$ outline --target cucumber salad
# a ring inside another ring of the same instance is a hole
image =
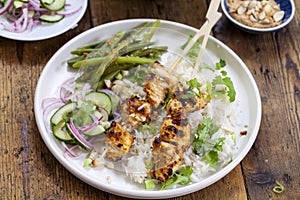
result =
[[[6,22],[1,22],[0,25],[7,31],[19,33],[19,32],[30,31],[36,26],[43,23],[51,24],[52,23],[57,23],[65,18],[78,12],[83,8],[81,6],[74,10],[70,10],[71,4],[66,3],[66,0],[0,0],[0,16],[6,17]]]
[[[75,76],[65,81],[58,90],[56,97],[50,97],[43,100],[42,104],[45,125],[56,140],[62,144],[65,150],[65,155],[74,159],[83,158],[82,167],[91,169],[106,168],[123,173],[132,183],[144,185],[146,190],[164,190],[194,183],[204,179],[229,164],[237,147],[235,127],[236,113],[236,92],[232,81],[226,70],[226,61],[221,58],[215,63],[202,63],[198,66],[194,66],[202,41],[197,41],[177,66],[170,68],[178,57],[176,53],[168,51],[168,47],[158,45],[155,41],[155,33],[159,29],[160,21],[148,22],[128,31],[120,30],[108,39],[100,41],[75,49],[71,52],[72,56],[66,63]],[[178,52],[183,49],[192,38],[192,35],[185,44],[178,44]],[[108,182],[112,181],[107,177]]]

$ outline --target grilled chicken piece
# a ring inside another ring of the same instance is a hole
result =
[[[120,159],[127,154],[130,148],[134,141],[134,139],[132,135],[126,131],[124,130],[120,124],[116,122],[112,122],[111,124],[111,128],[106,132],[106,157],[116,161]]]
[[[150,121],[151,106],[150,103],[145,100],[140,100],[139,97],[135,97],[137,96],[130,98],[128,104],[129,115],[128,122],[134,126],[138,126],[142,124],[149,123]]]
[[[194,97],[188,98],[184,98],[184,96],[186,93],[186,91],[180,92],[181,91],[176,91],[173,95],[171,99],[169,101],[166,107],[167,110],[169,114],[173,115],[179,113],[187,113],[196,111],[201,109],[205,107],[207,104],[204,99],[204,95],[201,95],[201,97],[196,96]]]
[[[183,113],[177,112],[179,113],[173,113],[173,117],[169,114],[165,117],[160,130],[160,136],[155,138],[152,145],[152,152],[155,165],[155,169],[152,171],[152,175],[157,179],[163,182],[167,181],[178,169],[180,165],[183,158],[183,154],[190,144],[190,140],[191,130],[190,125],[187,118],[185,117]]]
[[[162,139],[158,137],[156,137],[153,142],[153,156],[155,164],[155,168],[151,173],[156,179],[162,182],[165,182],[178,170],[182,160],[182,151],[179,150],[177,146],[167,142],[162,141]]]
[[[190,125],[187,118],[182,118],[182,116],[174,117],[170,115],[167,115],[164,120],[161,127],[160,131],[160,135],[159,137],[164,141],[172,144],[178,147],[179,150],[184,151],[187,149],[190,144],[190,134],[191,130]]]
[[[150,103],[150,104],[156,108],[163,102],[167,93],[172,90],[172,89],[176,84],[178,81],[176,77],[168,72],[168,71],[164,66],[157,62],[155,63],[154,63],[150,70],[150,72],[145,78],[144,90],[146,94],[147,98],[147,99]]]

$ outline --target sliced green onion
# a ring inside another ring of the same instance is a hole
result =
[[[90,158],[88,158],[84,161],[83,166],[86,167],[91,166],[93,160]]]
[[[276,181],[276,185],[277,184],[273,189],[273,192],[277,194],[282,194],[280,193],[284,192],[285,188],[284,185],[283,185],[278,181]]]
[[[145,186],[147,190],[150,189],[154,189],[155,188],[155,184],[153,180],[151,179],[147,180],[145,180]]]

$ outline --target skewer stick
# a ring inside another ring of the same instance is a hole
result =
[[[195,66],[199,65],[203,55],[205,47],[206,46],[209,34],[212,28],[222,15],[222,14],[217,11],[220,3],[220,0],[211,0],[206,16],[206,20],[205,22],[199,30],[190,41],[186,46],[179,57],[173,64],[170,68],[168,72],[172,72],[177,66],[181,61],[182,59],[188,52],[196,42],[203,34],[204,38],[201,47],[200,51],[197,58],[196,64]]]
[[[218,13],[214,13],[214,15],[208,19],[208,22],[209,26],[207,30],[204,35],[199,53],[194,67],[195,67],[195,68],[199,66],[203,56],[203,54],[207,44],[209,36],[210,33],[212,28],[215,24],[220,18],[222,15],[221,13],[217,12]]]

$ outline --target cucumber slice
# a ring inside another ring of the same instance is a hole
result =
[[[88,101],[92,102],[93,104],[97,106],[102,107],[107,110],[108,113],[110,114],[112,111],[112,103],[110,97],[106,94],[102,92],[90,92],[85,96],[85,100]]]
[[[65,127],[65,123],[66,122],[62,121],[57,124],[58,125],[53,125],[52,128],[53,134],[58,140],[68,143],[72,143],[73,141],[72,137],[65,131],[63,130]]]
[[[53,15],[44,14],[40,16],[39,19],[41,21],[49,23],[55,23],[61,21],[64,17],[64,15],[57,15],[59,14]]]
[[[72,130],[70,126],[70,123],[66,123],[65,126],[67,131],[75,142],[84,149],[90,152],[92,151],[92,148],[84,143],[84,142],[82,141],[86,139],[81,136],[76,135]]]
[[[99,135],[105,132],[105,128],[101,125],[98,125],[96,126],[90,130],[84,133],[85,135],[90,136],[94,136]],[[106,122],[106,120],[104,120],[108,118],[108,113],[104,111],[103,112],[96,110],[91,113],[97,118],[104,117],[101,120],[101,122]]]
[[[43,4],[49,5],[55,2],[53,1],[55,0],[42,0]]]
[[[35,14],[35,11],[31,10],[29,10],[28,13],[28,17],[30,18],[34,18]]]
[[[65,5],[66,1],[67,0],[54,0],[50,5],[49,2],[51,1],[47,0],[40,0],[40,1],[42,5],[42,6],[51,11],[58,11],[63,9]]]
[[[120,97],[115,94],[111,93],[106,93],[110,98],[111,99],[112,107],[112,113],[118,110],[120,103]]]
[[[104,111],[100,112],[102,111],[95,110],[92,114],[93,114],[98,118],[100,118],[102,116],[104,117],[100,120],[103,122],[107,121],[104,119],[108,119],[109,116],[107,115],[109,114]]]
[[[77,104],[75,102],[71,102],[71,103],[66,104],[59,108],[52,116],[50,120],[53,125],[57,125],[62,121],[64,121],[64,117],[66,116],[75,109]]]
[[[101,125],[98,125],[96,126],[90,130],[84,133],[84,135],[91,136],[96,136],[101,134],[105,132],[104,126],[103,128]]]
[[[18,9],[16,8],[21,8],[23,6],[24,2],[16,0],[13,2],[13,3],[14,8]]]

